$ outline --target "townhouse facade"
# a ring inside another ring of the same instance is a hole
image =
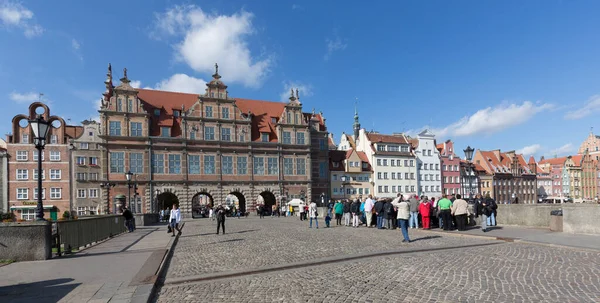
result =
[[[591,202],[595,200],[598,195],[598,163],[587,149],[581,156],[581,196],[582,202]]]
[[[494,197],[495,195],[494,191],[493,174],[488,173],[486,169],[485,169],[480,165],[475,163],[476,169],[478,172],[478,177],[480,181],[479,184],[480,184],[481,192],[482,197]]]
[[[33,143],[33,133],[28,121],[40,115],[51,124],[45,148],[41,156],[43,165],[42,172],[43,188],[41,193],[44,206],[45,218],[56,219],[66,211],[72,212],[70,195],[71,189],[70,159],[71,155],[70,140],[81,135],[83,129],[79,126],[66,125],[65,121],[60,117],[51,115],[49,106],[40,102],[34,102],[29,107],[28,113],[16,115],[12,120],[12,133],[7,136],[7,152],[9,157],[8,166],[8,202],[17,219],[28,220],[34,220],[37,203],[38,189],[37,185],[38,175],[37,165],[38,161],[38,152]]]
[[[564,165],[567,157],[558,157],[545,159],[543,156],[540,160],[537,165],[542,169],[549,172],[552,182],[552,188],[551,193],[547,199],[556,201],[556,200],[560,201],[566,198],[563,186],[564,182],[568,183],[568,177],[565,182],[565,176],[563,175]]]
[[[440,196],[442,192],[442,179],[440,154],[437,148],[434,134],[426,129],[417,135],[416,139],[411,140],[414,153],[417,161],[418,183],[417,194],[420,196]]]
[[[565,191],[567,193],[567,197],[571,199],[575,202],[581,202],[582,197],[581,196],[582,193],[581,190],[582,169],[581,164],[581,156],[568,156],[565,162],[564,175],[568,183],[563,185],[567,187]]]
[[[501,152],[500,150],[486,151],[477,150],[473,161],[478,164],[489,174],[493,176],[492,180],[493,186],[493,197],[497,203],[505,204],[514,203],[536,203],[537,197],[537,192],[536,173],[532,172],[522,155],[517,154],[513,151],[505,152]]]
[[[578,150],[578,154],[581,155],[585,154],[587,150],[587,152],[592,155],[592,159],[596,161],[600,161],[600,136],[594,135],[593,131],[590,131],[590,132],[587,138],[583,141]]]
[[[6,141],[0,138],[0,212],[5,213],[9,213],[8,194],[8,157]]]
[[[542,201],[551,198],[553,194],[553,179],[551,175],[551,171],[548,168],[549,165],[543,166],[536,162],[534,158],[530,157],[529,161],[529,165],[536,164],[535,168],[536,168],[537,181],[538,189],[537,188],[538,201]]]
[[[113,86],[112,69],[109,64],[100,113],[101,125],[99,137],[102,141],[101,181],[115,184],[115,188],[103,190],[103,199],[108,199],[113,210],[114,198],[129,195],[125,173],[130,171],[134,174],[139,194],[141,212],[155,212],[168,198],[175,197],[183,213],[190,214],[203,203],[218,204],[228,201],[227,197],[235,197],[236,207],[243,211],[253,211],[259,201],[267,207],[295,198],[305,198],[309,201],[322,201],[319,197],[330,192],[328,134],[322,114],[304,113],[298,90],[292,91],[288,103],[234,98],[230,97],[216,65],[216,70],[202,95],[144,89],[136,89],[131,86],[125,68],[119,86]]]
[[[364,152],[372,167],[373,171],[373,195],[377,197],[386,197],[393,198],[399,193],[405,195],[414,195],[418,193],[418,172],[416,163],[417,161],[408,138],[404,134],[387,135],[366,131],[361,128],[355,143],[358,151]]]
[[[86,120],[82,122],[83,131],[80,136],[71,140],[71,175],[73,178],[71,181],[72,185],[71,198],[78,216],[92,215],[114,213],[106,201],[102,199],[100,181],[102,173],[100,160],[102,155],[101,147],[103,142],[99,137],[100,123],[94,121]],[[131,208],[133,212],[138,212],[135,208]]]
[[[373,192],[373,185],[371,165],[365,153],[352,149],[344,151],[340,150],[330,151],[331,190],[331,198],[336,200],[343,199],[353,199],[357,197],[364,199]]]
[[[441,163],[442,189],[442,193],[449,195],[461,193],[461,187],[460,178],[461,174],[460,167],[460,158],[455,153],[454,148],[454,144],[450,139],[445,142],[437,145],[438,152],[440,153]]]

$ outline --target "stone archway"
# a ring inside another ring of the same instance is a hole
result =
[[[173,204],[177,204],[179,207],[179,201],[178,197],[174,193],[168,192],[163,192],[157,196],[159,209],[165,209],[168,211],[172,209]]]
[[[259,196],[257,200],[257,204],[261,204],[264,205],[264,211],[265,209],[267,215],[271,215],[273,205],[276,205],[277,201],[275,196],[272,192],[268,191],[264,191],[259,194]]]
[[[192,199],[192,218],[202,218],[208,216],[208,209],[214,207],[214,200],[211,194],[207,192],[203,191],[195,194]]]
[[[237,191],[234,191],[229,193],[229,194],[226,198],[226,204],[228,200],[230,197],[236,209],[240,211],[243,215],[247,210],[247,205],[246,200],[244,196],[241,192]]]

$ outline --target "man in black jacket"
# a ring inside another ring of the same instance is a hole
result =
[[[377,217],[377,228],[382,230],[383,226],[384,210],[384,205],[385,203],[383,199],[379,199],[375,204],[374,209],[374,211]]]
[[[343,205],[343,209],[344,225],[348,227],[349,225],[350,227],[351,219],[351,203],[347,200],[345,200]]]
[[[493,210],[493,205],[495,205],[495,201],[489,197],[485,197],[487,198],[484,200],[479,200],[475,205],[476,212],[476,216],[482,216],[481,223],[481,228],[483,232],[487,232],[487,227],[488,217],[492,214]]]
[[[357,197],[357,200],[356,198],[352,204],[351,203],[350,209],[352,216],[352,226],[356,228],[359,226],[359,219],[361,215],[360,210],[360,202]]]
[[[223,234],[225,234],[225,221],[226,217],[225,212],[225,208],[221,205],[220,205],[216,208],[215,213],[216,211],[217,227],[217,233],[218,235],[221,227],[222,227]]]
[[[122,216],[123,214],[126,223],[126,227],[127,227],[129,232],[133,232],[134,230],[134,218],[132,212],[126,207],[124,207]]]

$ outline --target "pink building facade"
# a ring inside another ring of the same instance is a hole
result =
[[[452,194],[459,194],[461,189],[460,176],[460,158],[454,152],[454,144],[450,139],[445,142],[437,145],[437,148],[440,153],[441,160],[442,164],[442,168],[441,172],[442,176],[442,193],[451,195]]]

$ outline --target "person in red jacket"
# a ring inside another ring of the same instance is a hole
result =
[[[429,229],[430,227],[431,203],[426,199],[425,199],[423,200],[422,200],[419,206],[419,212],[421,215],[423,227],[423,229]]]

